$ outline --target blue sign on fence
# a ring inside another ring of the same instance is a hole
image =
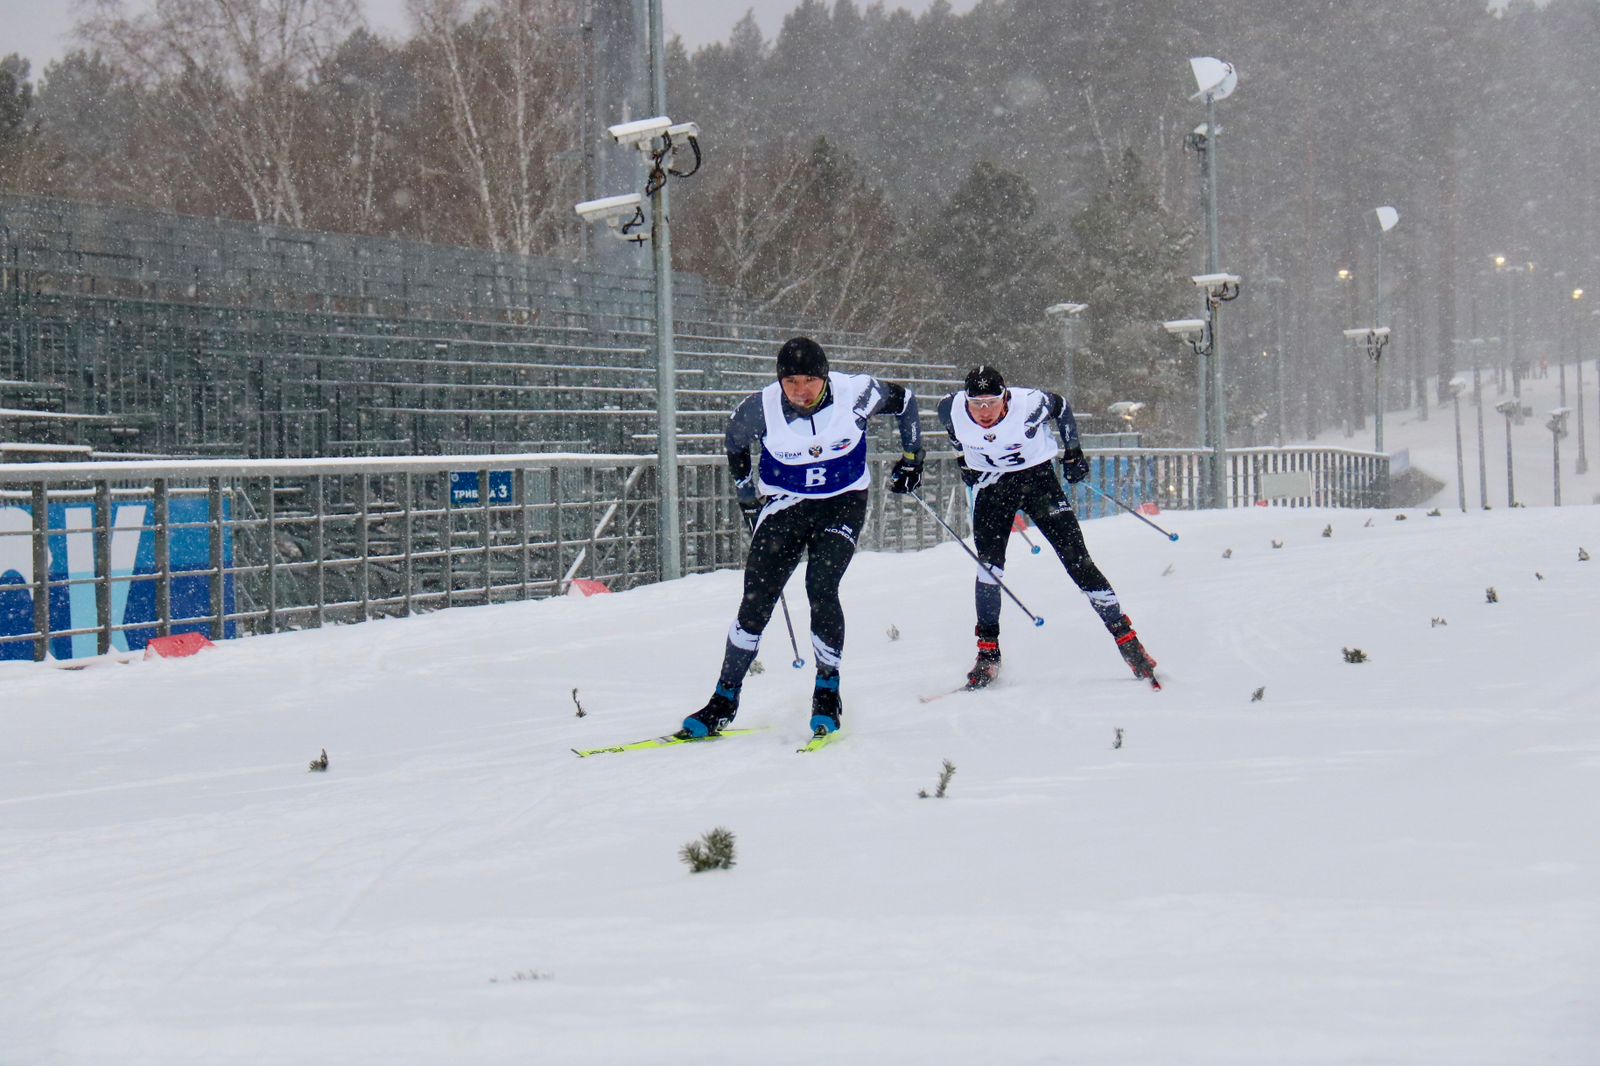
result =
[[[480,505],[479,484],[479,474],[475,472],[451,472],[450,477],[450,497],[452,506]],[[513,496],[513,480],[511,471],[491,471],[489,475],[490,503],[511,503]]]
[[[157,582],[125,579],[157,573],[154,529],[140,528],[153,525],[153,502],[124,500],[113,503],[110,539],[112,624],[139,627],[112,634],[113,648],[125,651],[141,649],[158,634],[156,609]],[[172,633],[209,632],[212,613],[210,576],[200,572],[210,567],[211,530],[203,525],[209,517],[207,500],[175,498],[169,501],[169,522],[173,525],[199,523],[202,527],[170,531]],[[0,506],[0,535],[0,545],[0,638],[34,633],[32,514],[31,506]],[[53,582],[95,577],[94,528],[98,521],[94,502],[48,504],[49,579]],[[97,624],[95,584],[88,582],[50,589],[50,630],[93,629]],[[95,632],[50,638],[50,654],[58,659],[97,655],[98,646]],[[33,658],[32,640],[0,641],[0,660]],[[232,530],[222,528],[224,566],[233,566]],[[234,579],[230,574],[224,580],[224,610],[235,610]],[[223,518],[231,517],[231,500],[223,499]],[[225,638],[238,635],[232,621],[225,626]]]

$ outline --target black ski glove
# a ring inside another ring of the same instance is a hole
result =
[[[961,479],[964,485],[968,487],[974,487],[978,482],[981,475],[976,471],[966,464],[964,457],[958,457],[958,468]]]
[[[920,486],[922,475],[923,461],[909,453],[904,453],[891,470],[889,488],[892,493],[902,494],[914,491]]]
[[[1062,465],[1064,476],[1069,483],[1075,484],[1082,481],[1090,475],[1090,466],[1080,447],[1075,447],[1064,453]]]
[[[736,482],[737,502],[748,526],[753,528],[762,509],[763,502],[754,485],[752,479],[747,479]]]

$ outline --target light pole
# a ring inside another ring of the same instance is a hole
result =
[[[1561,507],[1561,477],[1559,460],[1560,454],[1560,441],[1567,433],[1567,420],[1571,412],[1569,408],[1562,406],[1549,412],[1549,418],[1545,427],[1552,433],[1553,451],[1553,486],[1554,506]]]
[[[1384,247],[1383,236],[1397,225],[1400,215],[1393,206],[1381,206],[1374,209],[1379,228],[1376,243],[1376,267],[1374,293],[1375,307],[1374,325],[1383,328],[1383,282]],[[1376,379],[1375,387],[1376,391],[1375,408],[1379,413],[1377,417],[1380,423],[1384,400],[1384,383],[1380,372]],[[1419,418],[1424,421],[1427,417],[1427,404],[1425,390],[1419,402]]]
[[[1486,448],[1483,412],[1484,405],[1480,373],[1481,365],[1481,353],[1486,341],[1480,337],[1474,337],[1469,341],[1473,358],[1473,398],[1476,421],[1480,495],[1480,507],[1488,511]]]
[[[1236,275],[1220,273],[1213,275],[1198,275],[1190,280],[1207,292],[1207,318],[1170,320],[1161,323],[1167,332],[1184,340],[1194,352],[1201,363],[1215,357],[1218,310],[1220,303],[1237,298],[1241,279]],[[1207,477],[1207,495],[1210,506],[1220,509],[1227,506],[1225,482],[1226,445],[1224,432],[1225,406],[1224,398],[1219,396],[1212,410],[1217,417],[1213,423],[1211,441],[1211,455]]]
[[[1060,302],[1045,308],[1046,317],[1055,320],[1060,326],[1064,355],[1064,394],[1070,402],[1076,399],[1075,388],[1075,363],[1076,333],[1081,313],[1087,309],[1087,304],[1068,302]]]
[[[1382,453],[1383,449],[1383,406],[1381,396],[1382,371],[1381,366],[1382,352],[1389,342],[1390,332],[1389,327],[1370,327],[1343,330],[1343,334],[1347,339],[1358,342],[1362,345],[1374,368],[1375,393],[1374,404],[1375,440],[1374,451]]]
[[[1464,481],[1464,465],[1459,397],[1466,387],[1466,382],[1458,377],[1451,380],[1447,387],[1453,403],[1458,487],[1458,504],[1462,514],[1467,511]]]
[[[1221,131],[1217,123],[1216,102],[1230,96],[1237,86],[1237,73],[1232,64],[1212,57],[1191,57],[1190,66],[1198,90],[1188,98],[1192,101],[1204,100],[1206,110],[1205,133],[1199,145],[1203,157],[1207,242],[1206,276],[1217,275],[1221,272],[1217,212],[1218,190],[1218,154]],[[1224,373],[1223,349],[1215,330],[1216,320],[1214,300],[1208,292],[1208,315],[1212,324],[1209,390],[1202,382],[1200,392],[1202,412],[1208,390],[1212,409],[1210,442],[1215,454],[1220,456],[1226,416],[1226,400],[1223,389]],[[1221,507],[1222,472],[1219,464],[1212,472],[1214,505]],[[1196,373],[1203,375],[1206,369],[1202,363]],[[1202,445],[1207,435],[1202,431]]]
[[[1339,401],[1345,438],[1353,437],[1356,426],[1355,412],[1359,410],[1358,387],[1355,382],[1359,380],[1352,367],[1347,353],[1342,348],[1339,355],[1340,397]],[[1339,268],[1336,277],[1344,291],[1344,316],[1346,325],[1353,323],[1355,316],[1355,274],[1347,268]]]
[[[1508,508],[1515,506],[1514,482],[1514,469],[1512,443],[1512,428],[1513,420],[1520,408],[1520,404],[1514,400],[1507,400],[1497,403],[1496,410],[1504,416],[1506,420],[1507,493],[1507,504]]]
[[[1584,289],[1576,287],[1572,293],[1574,311],[1573,318],[1573,358],[1575,371],[1577,447],[1575,472],[1580,475],[1586,473],[1588,467],[1586,454],[1585,425],[1582,394],[1583,390],[1583,378],[1582,373],[1583,351],[1582,341],[1584,320],[1582,312]]]
[[[682,554],[677,427],[676,371],[673,326],[673,281],[671,261],[668,184],[669,176],[687,177],[698,171],[701,160],[698,125],[692,122],[674,123],[665,114],[665,56],[662,0],[649,0],[650,64],[650,104],[654,117],[608,126],[608,132],[617,145],[639,149],[649,163],[644,193],[651,201],[650,234],[638,232],[644,221],[641,195],[632,193],[581,202],[574,209],[587,222],[605,222],[616,236],[635,245],[648,240],[652,246],[654,282],[656,385],[659,418],[657,435],[658,573],[662,581],[682,577]],[[684,146],[693,151],[693,167],[677,170],[678,152]]]

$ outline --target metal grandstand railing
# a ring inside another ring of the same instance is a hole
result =
[[[24,390],[11,405],[0,385],[0,442],[85,446],[96,452],[257,457],[519,451],[555,448],[629,452],[658,429],[649,333],[652,306],[649,274],[608,276],[557,260],[161,214],[142,210],[0,196],[0,377]],[[796,332],[810,332],[828,345],[841,369],[861,369],[933,391],[955,384],[955,370],[856,335],[758,313],[735,294],[680,275],[675,328],[681,393],[679,431],[686,453],[713,448],[731,397],[769,378],[773,345]]]

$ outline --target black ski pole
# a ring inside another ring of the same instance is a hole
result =
[[[1043,626],[1045,621],[1043,617],[1034,615],[994,572],[992,568],[983,562],[954,529],[950,527],[936,511],[913,489],[907,493],[923,507],[945,531],[949,533],[1012,601],[1030,618],[1036,627]]]
[[[1171,541],[1175,542],[1179,540],[1179,534],[1167,531],[1144,515],[1118,498],[1103,491],[1091,482],[1085,481],[1084,484],[1101,496],[1115,504],[1164,535]]]
[[[800,655],[794,629],[786,600],[786,594],[780,590],[780,601],[793,653],[792,666],[796,669],[803,668],[807,663]],[[752,544],[756,526],[756,519],[747,515],[746,517],[747,525],[751,534]]]

